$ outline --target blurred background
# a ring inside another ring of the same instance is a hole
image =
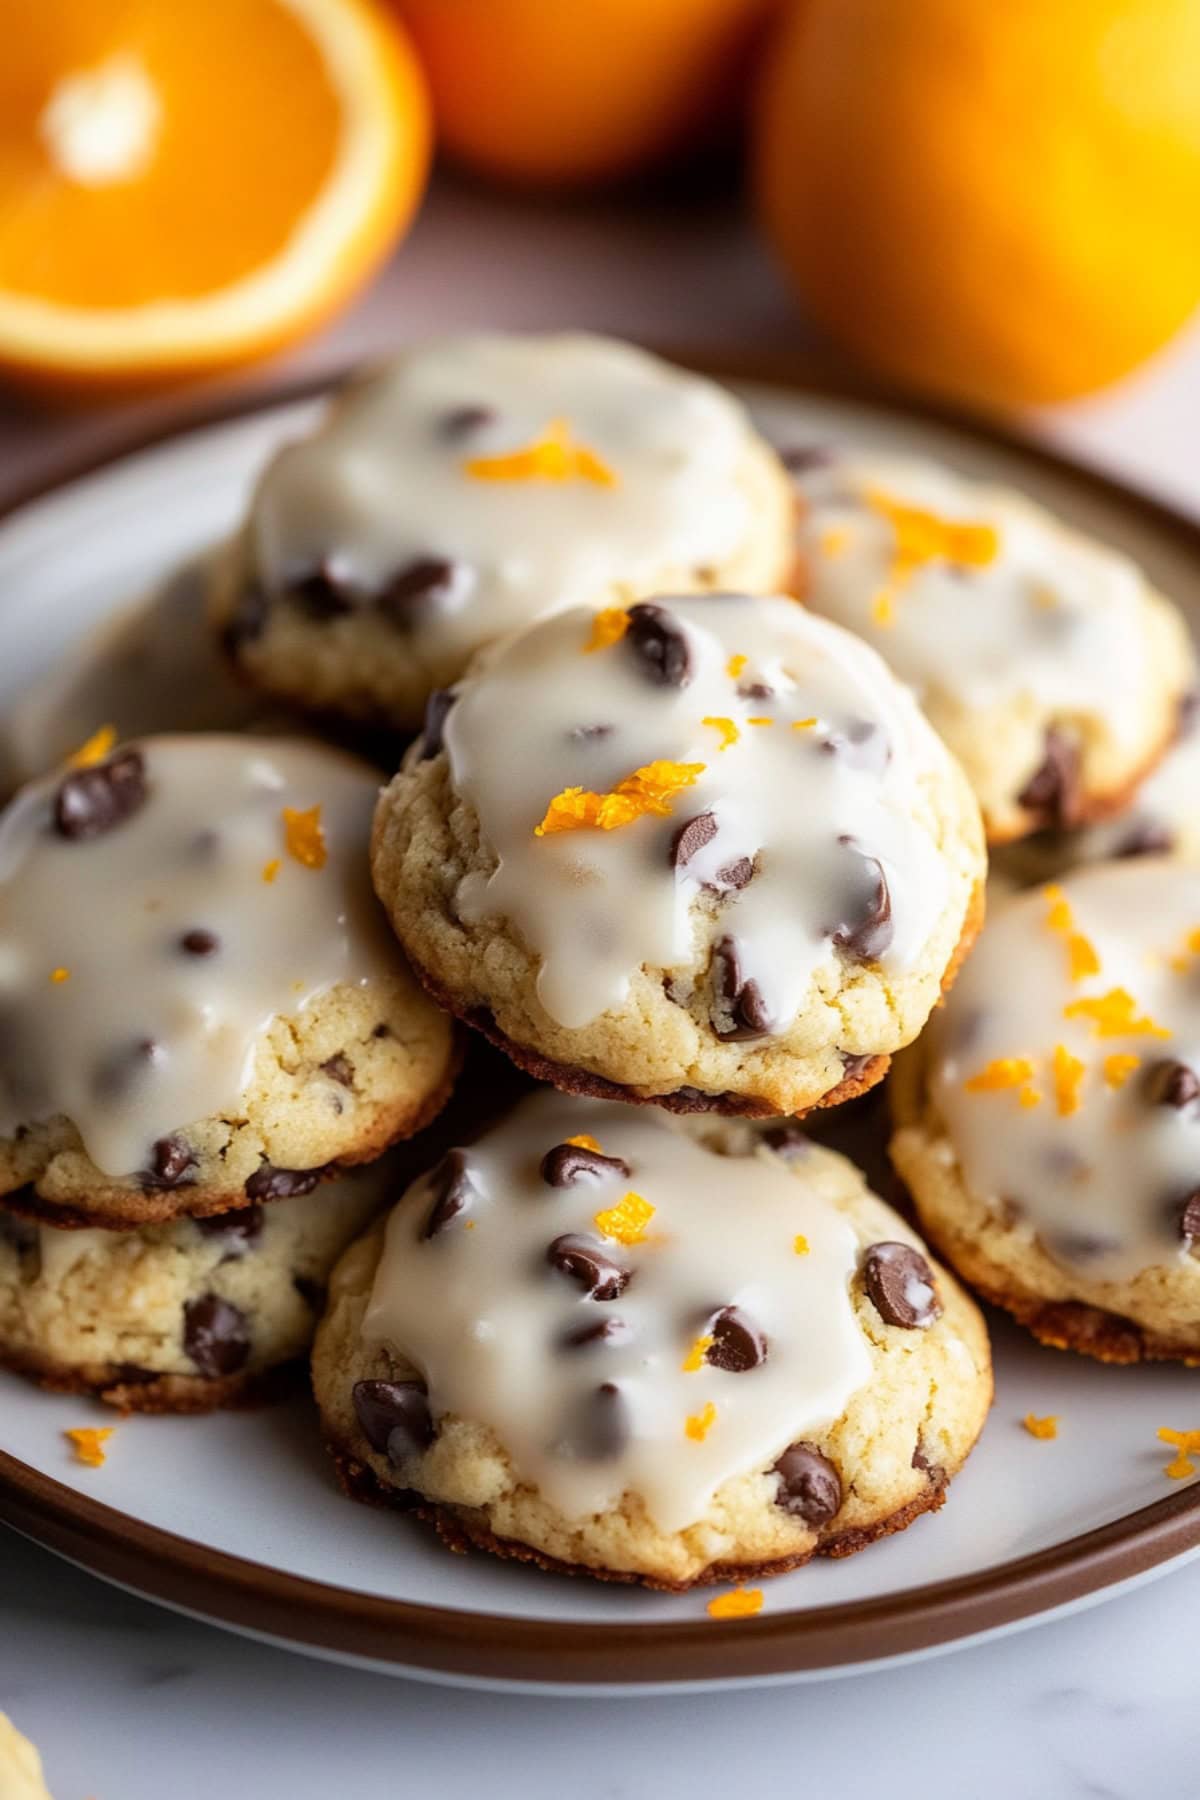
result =
[[[593,326],[732,363],[820,373],[1016,421],[1200,510],[1195,424],[1200,404],[1200,0],[401,0],[38,0],[0,0],[0,503],[71,464],[228,399],[333,370],[404,340],[468,324]]]

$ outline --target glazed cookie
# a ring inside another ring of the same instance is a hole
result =
[[[897,1068],[893,1091],[897,1128],[891,1153],[914,1198],[922,1227],[962,1276],[1046,1341],[1121,1363],[1148,1357],[1200,1360],[1200,870],[1157,857],[1089,868],[1055,888],[1022,894],[998,907],[944,1014]]]
[[[1043,827],[1074,827],[1120,810],[1175,734],[1181,702],[1195,681],[1193,650],[1180,614],[1152,590],[1131,560],[1069,528],[1019,494],[975,484],[931,462],[872,454],[816,451],[794,459],[798,493],[802,591],[808,604],[868,639],[913,689],[930,719],[960,761],[978,796],[991,841],[1006,842]]]
[[[34,1744],[17,1730],[5,1714],[0,1713],[0,1795],[3,1800],[52,1800],[45,1785],[40,1755]]]
[[[788,477],[737,401],[715,385],[626,345],[597,337],[481,335],[439,342],[406,352],[343,391],[311,437],[280,450],[261,478],[245,525],[224,560],[213,591],[213,620],[236,667],[261,691],[320,710],[416,726],[430,692],[456,680],[478,646],[572,604],[617,605],[658,589],[770,588],[786,584],[794,559]]]
[[[782,1115],[847,1097],[881,1079],[889,1054],[918,1033],[977,927],[985,864],[978,810],[958,768],[873,650],[785,598],[722,596],[637,603],[630,611],[560,613],[488,655],[439,708],[380,804],[372,847],[376,886],[415,965],[437,998],[495,1040],[532,1073],[571,1090],[691,1109]]]
[[[57,1389],[87,1392],[126,1410],[191,1412],[262,1396],[308,1347],[333,1263],[387,1197],[394,1159],[388,1156],[368,1169],[328,1182],[318,1190],[268,1206],[244,1206],[226,1214],[122,1231],[57,1227],[48,1208],[41,1223],[29,1216],[0,1211],[0,1362]]]
[[[937,1506],[980,1431],[992,1394],[984,1323],[956,1283],[928,1263],[912,1233],[842,1157],[806,1145],[789,1158],[765,1147],[721,1156],[663,1116],[541,1092],[468,1151],[456,1151],[408,1191],[387,1222],[353,1247],[336,1269],[314,1356],[316,1397],[347,1491],[366,1499],[415,1494],[452,1546],[468,1543],[542,1565],[666,1588],[795,1568],[816,1554],[847,1555]]]
[[[365,851],[378,780],[367,766],[338,752],[295,740],[183,736],[146,739],[25,788],[0,819],[0,1194],[26,1189],[67,1223],[122,1226],[204,1215],[306,1192],[334,1165],[367,1161],[434,1115],[448,1092],[454,1057],[453,1027],[424,998],[394,946],[370,890]]]

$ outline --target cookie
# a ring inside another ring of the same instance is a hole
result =
[[[5,1714],[0,1713],[0,1792],[6,1800],[52,1800],[45,1785],[40,1755],[34,1744],[20,1733]]]
[[[990,841],[1003,843],[1042,828],[1073,828],[1119,811],[1174,738],[1182,700],[1195,681],[1194,654],[1182,616],[1153,590],[1132,560],[1069,527],[1021,495],[974,483],[932,462],[865,452],[830,451],[796,459],[802,591],[807,604],[867,638],[914,691],[933,725],[961,762],[981,804]]]
[[[367,1169],[332,1180],[313,1192],[267,1206],[248,1206],[220,1215],[122,1231],[57,1227],[52,1208],[32,1216],[0,1211],[0,1363],[56,1389],[90,1393],[125,1410],[192,1412],[265,1396],[306,1352],[324,1299],[326,1281],[337,1258],[394,1190],[394,1159],[387,1156]]]
[[[68,1222],[122,1227],[210,1213],[308,1192],[332,1166],[368,1161],[432,1117],[449,1091],[455,1053],[452,1027],[425,998],[399,955],[371,892],[365,851],[378,780],[369,767],[338,752],[298,740],[182,736],[145,739],[32,784],[0,818],[0,1195],[27,1189]]]
[[[918,1033],[977,928],[985,863],[978,809],[958,768],[874,651],[786,598],[723,596],[643,602],[626,611],[560,613],[486,655],[435,714],[379,805],[372,848],[375,884],[415,967],[440,1002],[488,1034],[537,1077],[575,1091],[672,1107],[776,1116],[851,1096],[882,1077],[889,1055]]]
[[[891,1152],[929,1239],[973,1287],[1024,1323],[1042,1340],[1120,1363],[1155,1357],[1200,1360],[1200,869],[1167,859],[1144,858],[1096,866],[1046,890],[1023,893],[996,909],[949,1003],[921,1043],[899,1061],[893,1086],[896,1131]]]
[[[988,1340],[977,1309],[845,1159],[811,1145],[789,1156],[762,1146],[738,1155],[736,1129],[723,1156],[666,1116],[540,1092],[467,1151],[456,1151],[406,1193],[387,1222],[350,1249],[335,1271],[314,1354],[314,1384],[326,1434],[348,1491],[363,1498],[415,1498],[453,1547],[466,1543],[546,1566],[666,1588],[788,1570],[818,1554],[847,1555],[937,1506],[980,1431],[992,1395]]]
[[[786,583],[793,563],[792,502],[786,473],[737,400],[712,383],[619,342],[591,336],[477,335],[415,347],[344,389],[312,435],[279,451],[260,479],[244,526],[224,558],[211,596],[214,626],[239,672],[262,692],[322,711],[416,727],[430,692],[454,682],[480,645],[569,605],[618,606],[655,590],[768,589]]]

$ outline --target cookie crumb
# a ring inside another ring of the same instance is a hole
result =
[[[76,1460],[85,1466],[97,1468],[105,1464],[106,1456],[103,1446],[114,1433],[115,1427],[95,1428],[94,1427],[66,1429],[63,1434],[72,1444]]]
[[[1039,1440],[1052,1440],[1058,1437],[1058,1415],[1047,1415],[1040,1418],[1031,1412],[1026,1414],[1022,1422],[1025,1429],[1030,1435]]]
[[[762,1610],[764,1599],[762,1589],[749,1589],[739,1586],[729,1592],[716,1596],[707,1603],[706,1611],[713,1619],[734,1619],[754,1616]]]

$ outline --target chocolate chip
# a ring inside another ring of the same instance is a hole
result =
[[[836,454],[830,447],[819,445],[782,447],[777,453],[783,465],[792,475],[800,475],[832,466],[836,460]]]
[[[247,1319],[239,1309],[215,1294],[211,1293],[185,1305],[183,1341],[186,1352],[201,1375],[208,1379],[216,1379],[234,1374],[244,1366],[249,1355],[251,1342]]]
[[[769,684],[759,681],[741,686],[737,690],[739,696],[746,699],[759,700],[767,700],[774,697],[775,690]]]
[[[263,1230],[264,1218],[262,1207],[255,1205],[224,1214],[194,1219],[193,1223],[203,1237],[223,1240],[227,1246],[225,1260],[241,1257],[260,1239]]]
[[[498,416],[496,409],[484,404],[466,404],[449,410],[442,414],[439,423],[439,432],[442,437],[452,441],[468,436],[494,422]]]
[[[770,1128],[762,1132],[761,1141],[786,1160],[797,1158],[807,1155],[811,1147],[811,1142],[801,1127],[790,1121]]]
[[[911,1466],[928,1474],[935,1485],[941,1485],[945,1480],[945,1471],[943,1466],[932,1459],[919,1438],[911,1456]]]
[[[346,1088],[352,1088],[354,1084],[354,1070],[344,1054],[338,1053],[324,1061],[320,1066],[321,1071],[331,1080]]]
[[[302,1274],[295,1274],[293,1278],[293,1288],[314,1314],[320,1313],[324,1308],[327,1292],[325,1283]]]
[[[614,727],[608,723],[596,723],[572,728],[568,737],[573,741],[582,742],[597,741],[608,737],[613,734]]]
[[[315,1190],[324,1172],[323,1168],[300,1170],[279,1168],[265,1162],[245,1183],[245,1192],[248,1198],[255,1201],[271,1201],[301,1196]]]
[[[419,761],[431,760],[442,751],[444,740],[444,724],[457,696],[452,689],[431,691],[426,704],[422,734],[422,741]]]
[[[819,1526],[833,1518],[841,1507],[843,1495],[841,1479],[835,1466],[811,1444],[799,1441],[784,1451],[772,1468],[779,1479],[774,1502],[787,1514],[800,1518],[809,1525]]]
[[[616,1383],[606,1382],[597,1387],[587,1398],[581,1411],[577,1425],[571,1435],[571,1449],[580,1460],[601,1461],[614,1458],[624,1449],[630,1434],[627,1404]]]
[[[580,1145],[561,1143],[547,1152],[540,1165],[541,1178],[550,1186],[560,1188],[569,1187],[581,1181],[594,1181],[631,1176],[630,1165],[621,1158],[606,1156]]]
[[[577,1284],[589,1298],[601,1302],[617,1299],[628,1285],[632,1272],[618,1264],[594,1241],[580,1234],[565,1234],[558,1237],[547,1247],[546,1260],[555,1269]]]
[[[748,857],[741,857],[730,862],[719,869],[710,883],[704,884],[712,892],[738,891],[748,885],[754,874],[754,861]]]
[[[860,1080],[875,1059],[874,1054],[856,1054],[840,1052],[845,1080],[854,1081]]]
[[[6,1244],[20,1255],[24,1255],[39,1245],[38,1228],[34,1223],[16,1214],[0,1211],[0,1243]]]
[[[686,634],[667,609],[657,604],[642,602],[629,609],[629,624],[624,640],[638,660],[644,673],[656,685],[683,689],[692,677],[692,659]]]
[[[861,962],[873,961],[883,954],[891,943],[894,931],[889,887],[883,868],[878,859],[856,852],[859,864],[852,891],[846,896],[842,918],[830,932],[833,943]],[[838,840],[849,847],[851,840],[843,838]]]
[[[738,941],[726,936],[715,945],[711,964],[714,995],[713,1030],[721,1042],[746,1041],[767,1035],[771,1032],[772,1020],[757,981],[744,976]]]
[[[1166,825],[1147,820],[1135,826],[1119,840],[1112,853],[1114,858],[1125,859],[1148,855],[1167,854],[1174,850],[1176,841],[1174,834]]]
[[[355,609],[355,601],[348,583],[341,579],[330,561],[326,558],[319,566],[288,584],[288,598],[310,619],[316,622],[325,622],[352,613]]]
[[[133,748],[119,752],[104,763],[71,772],[61,784],[54,801],[54,824],[60,836],[73,841],[88,840],[104,834],[136,813],[147,800],[145,763],[141,751]]]
[[[259,639],[266,628],[269,610],[267,598],[262,588],[256,583],[252,582],[241,589],[221,630],[221,644],[227,655],[234,659],[242,647]]]
[[[427,1241],[438,1235],[457,1217],[468,1210],[477,1193],[468,1173],[467,1159],[463,1150],[453,1149],[447,1153],[428,1178],[432,1199],[419,1235],[422,1241]]]
[[[193,1150],[181,1137],[173,1135],[157,1140],[153,1146],[151,1167],[139,1175],[139,1184],[145,1190],[170,1190],[192,1184],[188,1173],[196,1166]]]
[[[1180,1236],[1186,1241],[1193,1242],[1200,1238],[1200,1190],[1185,1198],[1178,1215]]]
[[[885,1323],[908,1329],[924,1328],[932,1324],[942,1311],[930,1265],[921,1253],[906,1243],[889,1241],[875,1244],[866,1250],[862,1263],[862,1274],[867,1293]]]
[[[714,1340],[704,1355],[707,1363],[726,1372],[737,1373],[746,1372],[764,1363],[768,1353],[768,1343],[765,1335],[753,1320],[739,1308],[726,1306],[714,1315],[707,1329]]]
[[[144,1386],[161,1378],[159,1372],[151,1370],[131,1362],[120,1362],[114,1366],[115,1383],[125,1386]]]
[[[1151,1103],[1181,1110],[1192,1104],[1200,1095],[1200,1079],[1188,1064],[1172,1059],[1157,1061],[1148,1071],[1144,1089]]]
[[[1076,742],[1057,726],[1050,726],[1045,733],[1043,760],[1017,796],[1019,804],[1041,824],[1059,830],[1068,830],[1081,823],[1080,751]]]
[[[355,1382],[352,1392],[352,1399],[359,1425],[372,1448],[395,1464],[424,1451],[434,1439],[434,1427],[425,1384],[418,1380],[394,1381],[375,1379]]]
[[[425,605],[446,600],[465,573],[463,565],[440,558],[427,557],[415,560],[397,572],[377,598],[378,609],[393,623],[409,627]]]
[[[632,1329],[626,1321],[617,1316],[607,1315],[568,1331],[561,1340],[561,1347],[565,1349],[581,1349],[596,1345],[615,1347],[632,1341],[633,1335]]]
[[[189,956],[206,957],[215,953],[221,944],[217,934],[203,928],[194,928],[183,934],[179,940],[179,948]]]
[[[882,772],[887,767],[891,753],[887,738],[873,721],[864,719],[852,720],[840,730],[831,731],[818,742],[822,753],[836,756],[850,767]]]
[[[681,824],[672,836],[669,857],[670,865],[676,869],[685,867],[696,854],[716,836],[718,827],[715,815],[710,811],[695,816]]]

